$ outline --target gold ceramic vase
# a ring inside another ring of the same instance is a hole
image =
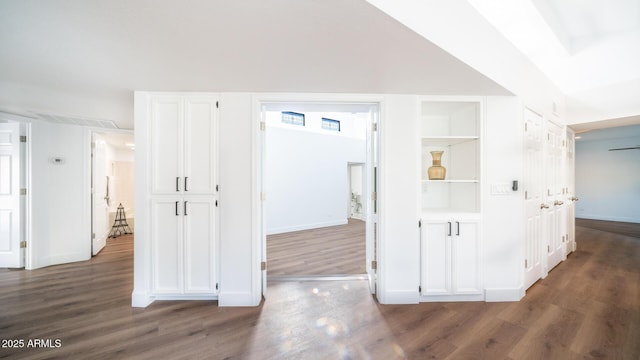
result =
[[[428,180],[444,180],[446,173],[446,168],[441,165],[441,161],[442,155],[444,151],[431,151],[432,159],[432,166],[428,168]]]

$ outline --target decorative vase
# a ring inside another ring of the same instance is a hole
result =
[[[432,159],[432,166],[428,168],[428,176],[429,180],[444,180],[446,173],[446,168],[441,165],[441,161],[442,155],[444,151],[431,151]]]

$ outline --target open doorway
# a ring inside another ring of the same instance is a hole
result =
[[[263,241],[263,254],[269,273],[268,280],[357,278],[370,280],[371,290],[375,292],[375,275],[376,261],[374,237],[377,220],[374,213],[375,191],[375,171],[377,158],[376,123],[379,115],[377,103],[268,102],[260,104],[262,127],[262,150],[260,158],[262,195]],[[262,286],[266,286],[266,270]]]
[[[91,196],[92,256],[97,255],[104,247],[108,239],[133,232],[134,226],[134,147],[134,137],[132,132],[92,132],[91,165]]]

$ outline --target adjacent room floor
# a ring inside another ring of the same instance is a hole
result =
[[[267,236],[267,270],[268,276],[297,275],[311,275],[366,274],[365,243],[365,222],[357,219],[349,219],[348,224],[329,227],[271,235]]]

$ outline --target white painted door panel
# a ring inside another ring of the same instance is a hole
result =
[[[203,293],[210,294],[215,292],[215,271],[214,267],[215,249],[214,243],[215,235],[215,207],[212,199],[205,197],[185,197],[183,205],[183,215],[185,231],[184,249],[185,255],[184,261],[185,279],[185,293]]]
[[[183,234],[182,201],[176,197],[169,197],[165,198],[152,200],[151,207],[151,226],[153,279],[152,290],[154,294],[175,294],[182,293],[183,264],[182,260],[183,248],[182,242]]]
[[[453,228],[454,234],[452,234],[452,250],[451,254],[452,262],[452,277],[453,293],[458,294],[477,294],[481,293],[479,257],[479,223],[472,221],[455,221]]]
[[[544,267],[543,248],[546,255],[546,247],[544,241],[543,218],[542,209],[545,205],[544,191],[543,142],[542,117],[527,109],[525,113],[525,178],[524,185],[526,226],[525,235],[525,263],[524,288],[528,288],[543,276]]]
[[[378,138],[379,132],[377,131],[378,121],[378,113],[377,108],[370,110],[370,117],[367,126],[366,149],[366,163],[364,167],[365,181],[364,180],[363,198],[365,219],[366,223],[365,236],[365,252],[366,270],[368,275],[369,287],[372,294],[376,293],[378,269],[371,264],[377,263],[376,247],[378,230],[378,216],[376,203],[377,199],[378,175],[377,171],[378,165]],[[374,199],[373,193],[376,194]]]
[[[185,103],[185,124],[184,128],[185,134],[184,183],[183,190],[191,194],[212,194],[215,190],[215,161],[217,157],[216,151],[217,147],[214,136],[215,134],[215,112],[216,100],[210,97],[205,97],[201,98],[188,98]]]
[[[23,258],[20,246],[21,239],[20,224],[20,177],[19,173],[20,169],[20,135],[18,123],[2,123],[0,126],[0,267],[16,268],[23,267]]]
[[[94,146],[93,153],[92,172],[93,170],[92,179],[93,180],[92,187],[92,203],[93,207],[92,212],[92,231],[95,236],[93,240],[92,249],[92,254],[95,255],[104,248],[109,232],[109,208],[107,194],[107,166],[106,142],[104,138],[98,134],[94,134],[92,139]]]
[[[563,157],[562,142],[564,137],[562,127],[550,121],[547,121],[547,149],[546,184],[547,188],[546,195],[546,202],[549,206],[546,217],[547,221],[544,225],[548,227],[547,236],[547,264],[546,268],[547,272],[553,268],[561,262],[565,255],[562,239],[564,226],[562,221],[563,201],[562,189],[564,184],[563,179],[564,174],[563,167]]]
[[[151,169],[152,173],[151,180],[152,185],[151,192],[155,194],[175,194],[183,189],[183,175],[182,171],[183,161],[183,132],[184,110],[183,99],[180,97],[160,96],[153,98],[151,105],[150,129],[151,139]]]
[[[446,220],[442,221],[423,220],[422,227],[422,234],[421,238],[422,244],[421,248],[422,254],[422,295],[446,295],[451,293],[450,274],[450,232],[452,224]]]

